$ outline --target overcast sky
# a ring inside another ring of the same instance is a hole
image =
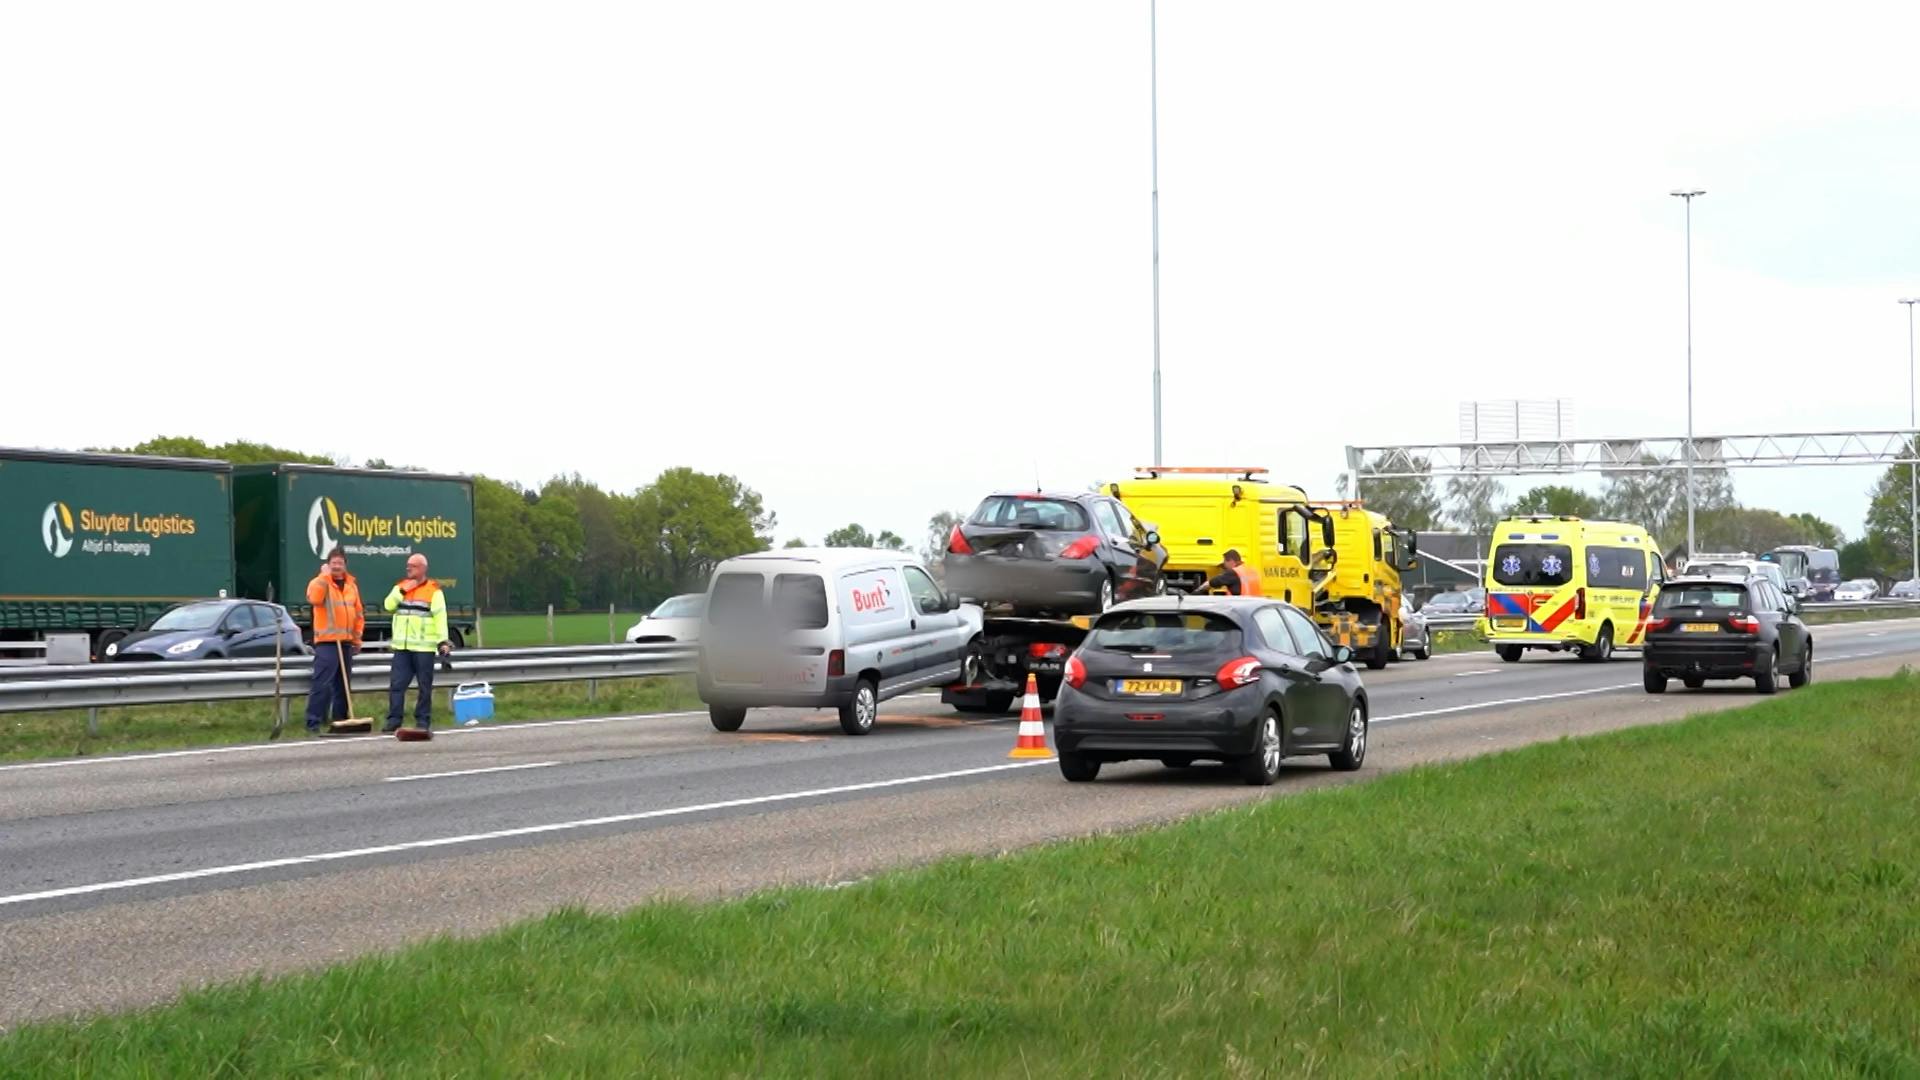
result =
[[[559,471],[629,490],[671,465],[734,473],[766,496],[784,541],[855,520],[919,539],[932,511],[969,508],[990,488],[1119,479],[1152,456],[1148,23],[1146,2],[892,3],[365,4],[8,4],[0,26],[0,445],[82,447],[169,433],[258,440],[536,483]],[[1681,185],[1707,189],[1694,210],[1696,428],[1704,434],[1900,427],[1907,421],[1905,297],[1920,292],[1920,9],[1909,5],[1313,5],[1170,1],[1160,6],[1160,171],[1167,462],[1256,465],[1329,496],[1347,445],[1454,440],[1462,400],[1570,397],[1579,435],[1677,435],[1685,421]],[[1873,470],[1738,473],[1744,502],[1818,512],[1857,533]]]

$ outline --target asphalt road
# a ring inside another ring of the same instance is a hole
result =
[[[1154,822],[1409,766],[1752,702],[1751,685],[1645,696],[1632,653],[1604,666],[1539,655],[1514,666],[1479,652],[1405,663],[1367,677],[1376,722],[1366,771],[1336,775],[1321,758],[1294,760],[1275,789],[1247,789],[1219,767],[1109,766],[1096,785],[1066,785],[1053,763],[1009,762],[1015,721],[960,719],[928,695],[888,702],[872,736],[845,738],[831,713],[757,710],[739,735],[714,733],[702,713],[513,725],[447,732],[426,745],[375,739],[287,743],[0,766],[0,1028],[34,1018],[149,1003],[201,983],[313,966],[441,933],[477,933],[566,904],[611,909],[662,897],[713,897],[788,883],[829,884],[951,854],[982,853]],[[1887,672],[1920,657],[1920,620],[1816,627],[1822,680]]]

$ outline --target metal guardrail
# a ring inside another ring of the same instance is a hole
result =
[[[311,683],[311,658],[290,658],[276,673],[272,658],[172,664],[154,663],[97,664],[37,669],[0,679],[0,713],[27,711],[249,699],[294,698],[307,694]],[[635,678],[688,674],[695,670],[696,646],[671,644],[461,651],[453,655],[453,672],[439,676],[441,681],[484,681],[505,684]],[[387,689],[391,661],[384,655],[368,653],[356,658],[351,683],[355,691],[376,692]]]
[[[1802,613],[1841,612],[1880,610],[1906,610],[1920,615],[1920,600],[1880,598],[1870,601],[1848,602],[1810,602],[1802,605]],[[1448,615],[1427,617],[1426,624],[1431,630],[1471,630],[1481,615],[1477,614]]]

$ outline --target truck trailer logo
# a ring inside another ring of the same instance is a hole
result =
[[[44,545],[53,558],[62,558],[69,554],[74,543],[75,527],[72,512],[64,503],[56,501],[48,504],[43,514],[41,532]]]
[[[330,498],[323,496],[315,499],[308,515],[307,530],[310,546],[316,558],[325,559],[336,545],[336,537],[342,533],[339,510]]]

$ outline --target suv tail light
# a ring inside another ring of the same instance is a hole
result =
[[[1065,669],[1064,680],[1067,685],[1077,690],[1082,687],[1086,679],[1087,674],[1084,664],[1077,655],[1068,658]]]
[[[1251,655],[1229,661],[1220,668],[1216,675],[1216,680],[1223,690],[1234,690],[1257,682],[1263,669],[1259,660]]]
[[[949,553],[965,555],[969,555],[974,553],[963,532],[959,525],[955,525],[951,532],[947,549]]]
[[[1583,587],[1576,590],[1575,605],[1575,613],[1574,617],[1578,620],[1585,620],[1587,616],[1587,598],[1586,589]]]
[[[1647,624],[1646,632],[1650,633],[1668,630],[1672,626],[1674,619],[1667,617],[1650,619]]]
[[[1751,615],[1733,615],[1726,620],[1731,628],[1742,633],[1757,634],[1760,628],[1759,620]]]
[[[1099,544],[1098,538],[1092,535],[1085,535],[1075,540],[1062,550],[1060,558],[1076,560],[1086,558],[1092,554]]]
[[[845,650],[836,649],[829,652],[827,662],[827,676],[832,677],[840,677],[845,675]]]
[[[1065,656],[1068,650],[1064,644],[1038,642],[1034,642],[1029,645],[1029,655],[1035,659],[1059,659]]]

